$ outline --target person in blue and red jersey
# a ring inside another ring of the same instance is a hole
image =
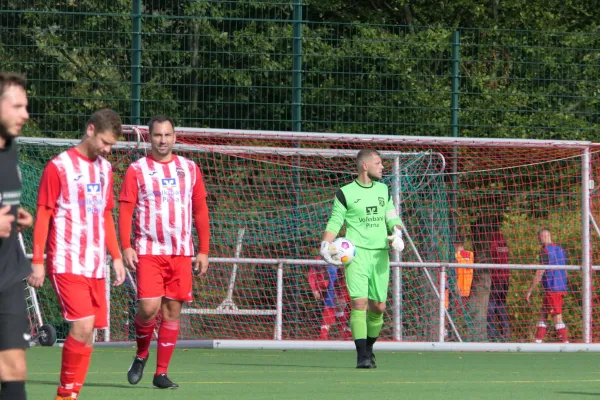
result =
[[[317,265],[310,268],[308,276],[309,285],[316,300],[323,300],[323,307],[322,321],[319,338],[321,340],[328,340],[331,326],[336,323],[336,317],[339,321],[339,325],[343,327],[341,331],[343,339],[347,339],[351,338],[351,331],[348,325],[347,307],[351,301],[345,288],[345,284],[343,276],[340,272],[339,268],[331,265]]]
[[[533,291],[541,281],[543,286],[544,292],[543,304],[540,313],[535,342],[542,343],[547,332],[546,320],[548,315],[550,315],[558,335],[563,343],[568,343],[568,333],[562,317],[563,299],[567,289],[567,275],[565,270],[548,269],[548,270],[538,270],[526,294],[526,301],[529,303]],[[567,260],[566,253],[562,247],[552,242],[551,232],[546,228],[541,228],[538,233],[538,240],[541,246],[540,257],[540,264],[552,266],[565,265]]]

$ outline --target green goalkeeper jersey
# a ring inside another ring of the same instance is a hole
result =
[[[388,186],[382,183],[373,181],[367,185],[361,184],[357,179],[351,183],[342,187],[337,191],[331,216],[325,230],[337,235],[345,220],[347,229],[346,236],[357,247],[368,249],[389,249],[388,237],[388,229],[392,230],[393,226],[401,223],[396,213],[394,205],[389,192]]]

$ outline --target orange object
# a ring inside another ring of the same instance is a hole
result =
[[[473,278],[473,268],[457,268],[457,281],[458,291],[460,296],[467,297],[470,295]],[[462,250],[455,253],[457,263],[464,264],[473,264],[474,260],[474,253],[466,250]]]
[[[449,291],[447,288],[445,291],[445,309],[448,309],[449,305]]]

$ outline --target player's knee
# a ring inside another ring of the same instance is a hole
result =
[[[371,304],[369,308],[371,312],[372,312],[380,314],[384,313],[386,308],[386,304],[384,303],[379,303],[375,304]]]
[[[160,309],[160,302],[140,302],[138,310],[138,314],[139,318],[145,322],[149,322],[157,316]]]
[[[351,303],[353,303],[351,305],[352,309],[359,310],[367,310],[367,306],[368,304],[367,299],[353,299]]]
[[[554,323],[557,324],[561,324],[563,323],[563,319],[562,314],[555,314],[552,318]]]
[[[0,361],[0,381],[22,381],[26,379],[27,371],[24,350],[9,350],[7,351],[1,352]]]
[[[171,320],[179,320],[182,306],[181,302],[173,300],[163,301],[162,309],[162,313],[165,318]]]
[[[75,339],[80,342],[91,343],[93,338],[94,332],[94,318],[86,318],[86,319],[75,321],[71,323],[70,334]]]

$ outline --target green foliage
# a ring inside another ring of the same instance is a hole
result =
[[[321,1],[307,0],[304,8],[302,42],[302,129],[308,131],[449,136],[450,130],[452,27],[461,26],[459,118],[461,136],[564,139],[596,139],[599,37],[596,26],[599,10],[592,2],[558,1],[473,1],[387,0]],[[141,121],[158,113],[170,114],[180,125],[221,128],[291,130],[293,16],[291,3],[265,1],[227,2],[207,0],[174,2],[142,1]],[[90,0],[84,4],[54,0],[42,3],[23,0],[11,2],[9,10],[0,11],[2,42],[0,49],[3,70],[23,71],[29,76],[32,119],[27,135],[76,137],[88,115],[99,107],[113,107],[130,123],[131,112],[133,25],[131,1]]]

